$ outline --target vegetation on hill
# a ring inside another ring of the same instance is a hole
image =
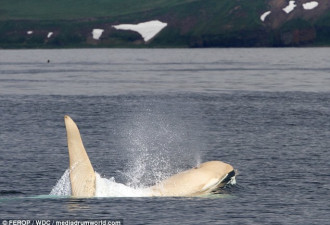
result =
[[[275,4],[282,8],[288,1],[283,0],[256,0],[252,1],[234,0],[118,0],[14,0],[0,0],[0,48],[41,48],[74,47],[241,47],[330,45],[330,13],[328,4],[322,3],[315,13],[307,12],[298,7],[289,16],[279,9],[273,8]],[[156,19],[165,22],[169,25],[149,42],[145,43],[137,32],[117,30],[111,26],[128,22],[134,24]],[[105,29],[99,41],[92,38],[92,30],[95,28]],[[273,10],[271,16],[264,22],[260,20],[260,15],[267,10]],[[46,37],[49,32],[54,34],[50,37]],[[33,31],[33,34],[28,34],[27,31]],[[279,24],[276,28],[273,24]],[[278,2],[282,2],[281,6]]]

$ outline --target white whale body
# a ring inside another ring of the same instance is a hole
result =
[[[233,167],[226,163],[219,161],[210,161],[201,164],[197,167],[190,169],[174,175],[154,185],[143,190],[144,196],[195,196],[215,192],[229,183],[235,183],[235,172]],[[70,171],[71,195],[74,197],[91,197],[98,196],[97,186],[100,179],[95,176],[99,176],[94,170],[83,144],[78,127],[70,117],[66,115],[65,118],[65,123],[67,134],[68,149],[69,153]]]

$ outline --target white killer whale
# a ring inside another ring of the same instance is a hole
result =
[[[195,196],[215,192],[229,183],[235,183],[235,172],[233,167],[226,163],[219,161],[210,161],[201,164],[197,167],[176,174],[147,189],[151,196]],[[67,115],[63,118],[65,118],[70,166],[70,179],[72,195],[74,197],[94,197],[96,189],[96,179],[95,172],[84,147],[78,127],[72,119]]]

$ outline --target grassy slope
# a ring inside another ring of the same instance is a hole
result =
[[[172,7],[183,4],[196,1],[197,0],[15,0],[15,3],[11,0],[0,0],[0,20],[56,20],[70,20],[87,18],[110,17],[115,17],[122,16],[144,12],[162,8]]]
[[[329,46],[330,44],[330,12],[328,12],[318,19],[318,21],[316,21],[316,28],[318,33],[315,44],[318,45],[322,46],[327,45]]]
[[[203,12],[207,12],[207,17],[211,20],[203,21],[203,25],[206,21],[211,26],[233,22],[233,25],[238,26],[242,25],[242,19],[248,19],[243,22],[252,22],[251,19],[255,20],[259,20],[258,16],[260,12],[255,12],[265,7],[265,0],[256,0],[252,3],[248,1],[232,0],[15,0],[15,3],[11,0],[0,0],[0,20],[50,20],[54,21],[59,20],[73,20],[91,18],[109,18],[113,19],[118,18],[133,18],[142,17],[145,13],[154,16],[168,14],[180,18],[192,16],[200,16]],[[231,12],[239,4],[244,12],[243,18],[234,18],[241,15],[235,15],[235,11]]]
[[[241,37],[242,31],[250,33],[253,36],[258,36],[256,30],[262,29],[263,25],[259,19],[260,12],[264,11],[266,7],[265,0],[254,0],[253,5],[250,1],[230,0],[201,0],[199,1],[192,2],[179,6],[177,6],[169,10],[174,23],[169,22],[169,26],[174,28],[172,30],[168,29],[161,33],[162,40],[177,40],[178,37],[182,37],[182,42],[187,41],[189,46],[206,46],[235,46],[239,45],[240,40],[246,37]],[[176,28],[177,29],[176,38],[169,38],[170,33]],[[248,37],[247,42],[242,45],[250,46],[254,46],[255,43],[252,43]],[[186,27],[192,24],[193,25],[192,29],[184,29]]]

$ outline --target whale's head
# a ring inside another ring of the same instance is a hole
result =
[[[209,174],[210,174],[218,180],[218,184],[212,189],[216,190],[222,188],[228,184],[235,184],[236,182],[236,173],[234,169],[230,164],[220,161],[209,161],[199,165],[196,169],[199,169],[204,171]]]
[[[235,172],[233,167],[229,164],[219,161],[210,161],[201,164],[193,169],[187,170],[180,173],[174,175],[151,187],[151,192],[152,190],[154,196],[194,196],[206,194],[217,191],[229,183],[235,182]]]

